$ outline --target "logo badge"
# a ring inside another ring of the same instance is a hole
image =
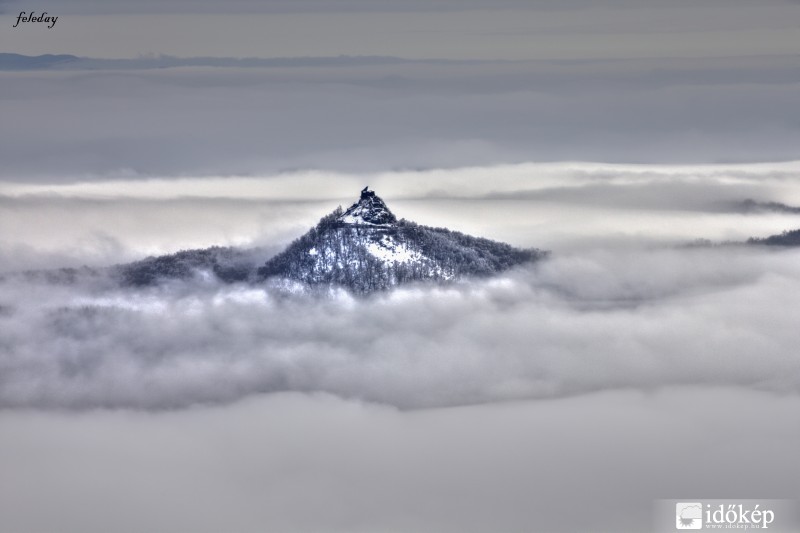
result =
[[[676,503],[676,529],[681,530],[697,530],[702,529],[703,525],[702,510],[702,504],[698,502],[694,502],[690,503]]]

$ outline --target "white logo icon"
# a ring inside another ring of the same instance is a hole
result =
[[[676,529],[681,530],[693,530],[702,529],[703,525],[702,512],[702,504],[698,502],[691,503],[676,503]]]

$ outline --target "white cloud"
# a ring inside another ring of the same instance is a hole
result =
[[[734,205],[747,198],[800,205],[798,162],[744,165],[616,165],[585,163],[528,164],[380,173],[300,172],[250,177],[167,178],[94,181],[66,184],[0,183],[0,269],[5,271],[61,265],[108,264],[153,254],[214,245],[268,245],[274,250],[297,236],[338,205],[348,206],[366,184],[377,191],[397,216],[434,226],[443,226],[524,246],[534,246],[560,251],[605,243],[680,242],[703,238],[719,240],[743,240],[751,236],[765,236],[800,226],[800,215],[762,213],[744,216]]]
[[[788,310],[800,286],[799,252],[736,248],[702,249],[629,248],[565,253],[500,279],[442,288],[408,288],[366,299],[346,297],[284,296],[276,289],[218,285],[211,283],[169,285],[142,291],[60,287],[22,283],[13,278],[2,286],[1,301],[7,306],[0,340],[6,348],[2,360],[5,385],[0,391],[0,403],[8,407],[137,407],[159,409],[231,401],[257,393],[289,391],[322,392],[409,408],[430,407],[557,396],[621,387],[648,389],[673,384],[741,385],[780,392],[800,391],[800,362],[793,353],[800,339]]]
[[[234,181],[228,190],[225,179],[187,180],[178,187],[131,180],[123,184],[3,185],[0,212],[6,244],[0,246],[5,268],[105,262],[135,257],[147,248],[168,250],[195,245],[261,243],[273,250],[346,198],[336,197],[370,184],[400,217],[555,250],[548,261],[494,279],[442,288],[412,287],[362,300],[337,292],[327,297],[292,295],[271,286],[222,286],[207,280],[134,291],[96,281],[59,286],[11,276],[0,284],[0,529],[24,532],[154,531],[489,531],[639,531],[650,527],[652,499],[669,496],[749,494],[791,497],[798,492],[795,454],[800,438],[794,429],[800,385],[799,335],[792,312],[800,286],[800,251],[748,247],[680,248],[670,243],[693,238],[765,234],[799,226],[794,215],[741,214],[719,207],[744,196],[797,204],[796,164],[700,167],[664,167],[552,164],[360,175],[320,173]]]

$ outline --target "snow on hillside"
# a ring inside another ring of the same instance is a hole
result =
[[[344,287],[357,293],[367,293],[410,282],[445,282],[470,276],[490,276],[517,265],[543,257],[545,253],[537,250],[520,250],[509,245],[440,228],[433,228],[397,219],[375,192],[366,188],[361,191],[360,199],[344,212],[340,208],[322,219],[317,226],[295,241],[283,252],[275,256],[258,269],[258,279],[285,278],[311,285],[324,285]]]
[[[372,255],[386,263],[390,263],[397,262],[401,263],[418,262],[422,259],[422,254],[415,250],[410,249],[406,243],[397,242],[394,238],[388,235],[384,235],[378,240],[367,243],[366,248]]]

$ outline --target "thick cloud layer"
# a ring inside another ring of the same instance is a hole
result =
[[[652,503],[657,498],[731,497],[795,498],[800,494],[798,404],[800,377],[795,295],[800,291],[800,251],[737,246],[686,247],[681,244],[699,237],[743,239],[800,227],[796,214],[742,211],[744,198],[800,205],[796,164],[696,167],[559,164],[353,175],[313,172],[257,178],[91,182],[68,185],[3,184],[1,207],[3,280],[0,289],[0,530],[34,533],[279,531],[316,532],[418,531],[422,532],[549,531],[641,532],[652,529]],[[152,252],[215,244],[261,244],[273,251],[369,183],[399,216],[554,251],[548,260],[498,278],[440,288],[414,286],[360,300],[343,293],[297,295],[277,286],[226,286],[200,280],[137,291],[119,289],[94,277],[59,286],[8,272],[23,268],[110,263]]]
[[[10,230],[1,249],[6,273],[24,268],[112,264],[140,256],[145,250],[166,251],[194,246],[265,244],[264,258],[339,203],[348,204],[342,193],[371,183],[400,217],[554,251],[548,260],[497,279],[444,287],[415,286],[359,300],[344,293],[320,295],[289,294],[280,286],[219,285],[210,281],[171,284],[140,291],[115,288],[95,279],[63,287],[13,273],[0,284],[1,405],[8,407],[81,408],[104,407],[167,409],[233,401],[256,394],[289,391],[322,392],[410,409],[568,395],[612,388],[650,389],[675,384],[739,385],[785,393],[800,389],[791,298],[800,288],[799,252],[748,247],[687,248],[681,245],[698,238],[743,239],[800,227],[797,214],[742,211],[744,198],[800,205],[796,164],[677,167],[571,164],[531,165],[366,175],[311,173],[259,178],[93,182],[64,185],[3,185],[0,219]]]
[[[287,294],[276,288],[206,284],[173,285],[141,292],[63,288],[10,281],[3,285],[1,404],[6,407],[90,408],[111,407],[166,409],[201,403],[230,402],[252,394],[288,391],[322,392],[409,408],[448,406],[516,399],[570,395],[612,388],[650,389],[672,384],[740,385],[779,392],[800,392],[800,362],[794,350],[800,339],[791,309],[800,286],[800,252],[725,248],[590,250],[556,256],[532,268],[489,281],[444,288],[414,287],[359,301],[343,293],[319,297]]]

